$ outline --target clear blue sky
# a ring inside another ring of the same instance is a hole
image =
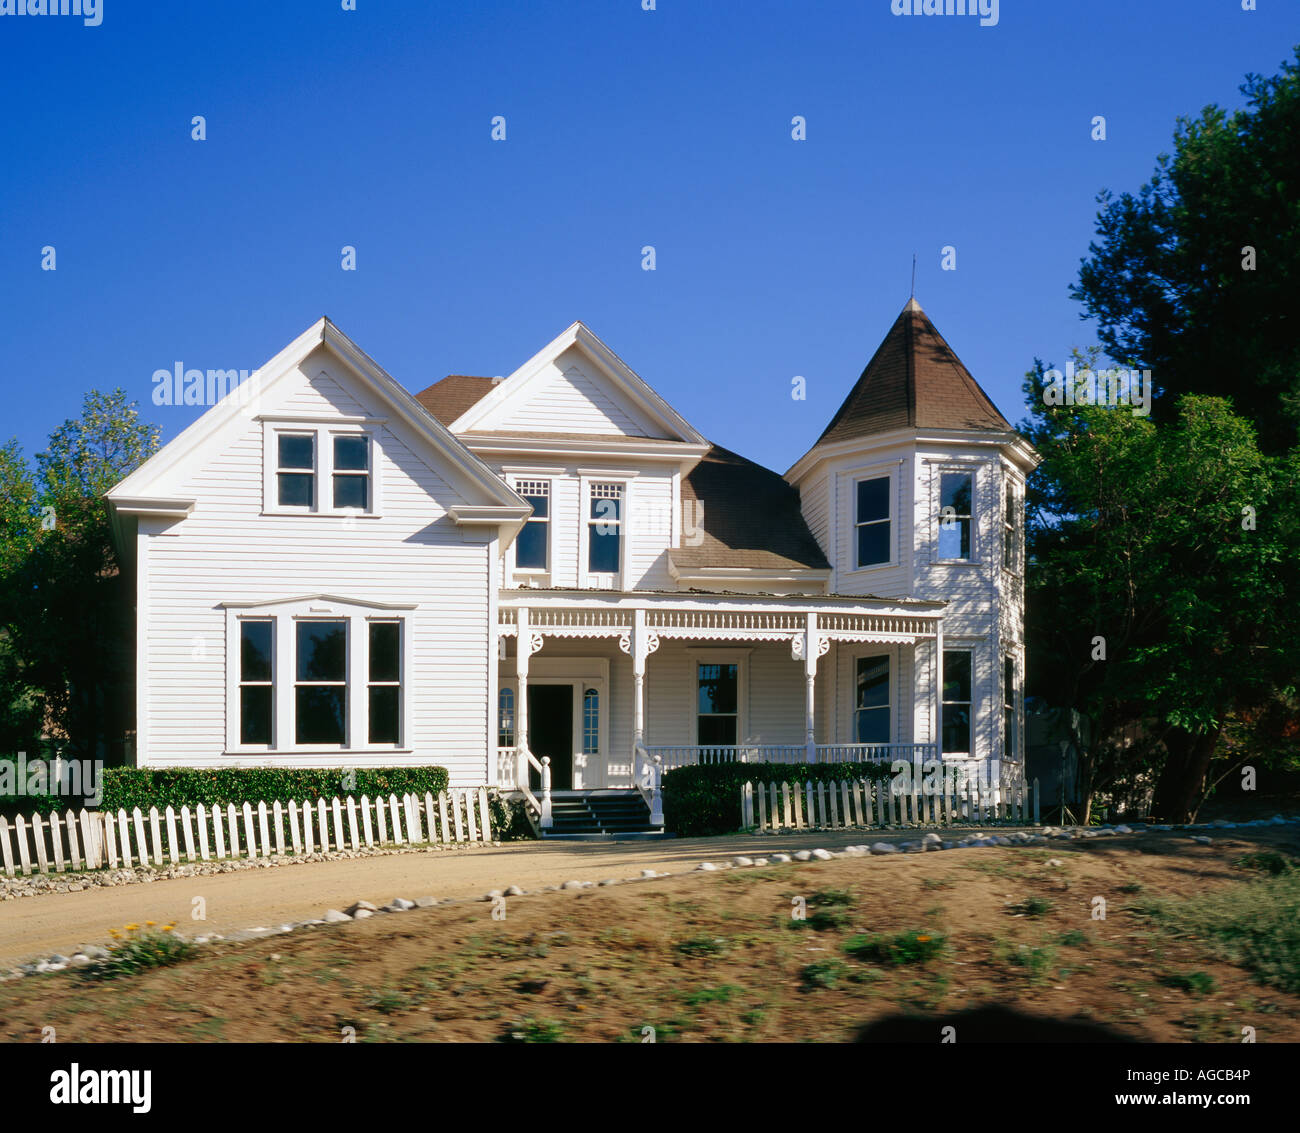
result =
[[[428,2],[309,0],[230,0],[204,4],[106,0],[99,28],[72,17],[0,16],[0,440],[15,434],[32,453],[92,388],[125,387],[171,439],[197,412],[151,406],[151,374],[160,367],[255,368],[324,313],[412,391],[449,373],[506,374],[579,317],[711,439],[783,471],[819,434],[908,297],[912,252],[918,252],[917,299],[1010,419],[1022,416],[1021,379],[1035,355],[1055,360],[1096,338],[1067,293],[1092,234],[1097,190],[1137,188],[1170,145],[1175,119],[1213,102],[1235,107],[1246,72],[1274,74],[1300,38],[1297,0],[1263,0],[1249,13],[1233,0],[1002,0],[996,28],[966,17],[893,17],[888,0],[660,0],[652,13],[635,0]],[[939,270],[940,248],[957,247],[957,272]],[[790,400],[791,376],[807,377],[808,401]],[[356,246],[359,271],[339,269],[344,244]],[[1091,118],[1106,115],[1108,141],[1090,140]],[[191,117],[206,116],[208,140],[191,141]],[[57,272],[41,271],[42,246],[57,248]],[[507,141],[490,140],[492,116],[506,116]],[[641,271],[641,247],[656,246],[657,271]],[[807,117],[807,141],[791,140],[792,116]]]

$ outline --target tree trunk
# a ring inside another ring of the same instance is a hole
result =
[[[1178,728],[1171,729],[1165,738],[1167,759],[1156,785],[1152,806],[1152,816],[1158,821],[1168,823],[1188,823],[1194,819],[1221,731],[1221,725],[1205,733],[1194,733]]]

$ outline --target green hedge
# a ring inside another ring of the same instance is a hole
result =
[[[436,794],[447,787],[449,777],[446,768],[431,766],[407,768],[346,769],[235,768],[185,769],[105,768],[102,774],[102,809],[140,809],[206,805],[301,800],[366,795],[370,797],[430,792]],[[81,799],[47,795],[0,799],[0,813],[49,814],[53,810],[79,809],[84,805]],[[344,791],[344,774],[352,776],[352,789]]]
[[[741,789],[745,783],[818,782],[871,779],[887,780],[891,777],[890,764],[846,762],[816,764],[752,763],[731,763],[689,766],[672,770],[664,775],[662,789],[666,831],[683,836],[725,834],[739,830],[742,822]]]

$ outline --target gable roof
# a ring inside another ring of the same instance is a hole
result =
[[[575,346],[590,363],[595,376],[619,399],[631,407],[653,429],[646,436],[703,447],[709,442],[581,321],[575,321],[568,328],[512,373],[476,399],[448,426],[456,433],[492,433],[508,422],[511,407],[526,403],[542,389],[553,374],[552,363]],[[471,386],[448,387],[448,393],[457,388],[463,397],[476,390]],[[442,382],[423,392],[428,394]]]
[[[914,297],[906,305],[816,444],[838,442],[903,428],[933,428],[959,430],[1009,432],[1013,429],[943,338]]]
[[[449,375],[414,395],[415,399],[443,425],[449,426],[491,391],[501,380],[496,378],[465,375]]]
[[[829,563],[803,518],[798,491],[776,473],[714,444],[682,481],[684,524],[684,546],[670,550],[673,566],[684,571],[713,568],[830,570]]]
[[[479,524],[499,521],[510,539],[529,513],[529,505],[335,325],[323,316],[246,380],[106,493],[117,528],[120,516],[158,515],[181,519],[193,509],[194,501],[176,497],[193,473],[211,453],[219,450],[246,426],[265,394],[323,345],[357,381],[391,409],[393,417],[409,427],[437,459],[443,471],[454,474],[453,486],[466,502],[452,510],[464,516],[456,521]]]

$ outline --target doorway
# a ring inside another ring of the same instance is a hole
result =
[[[528,748],[538,760],[545,756],[551,758],[552,790],[573,790],[574,716],[573,684],[537,684],[528,686]],[[534,769],[530,769],[531,789],[540,790],[540,774]]]

